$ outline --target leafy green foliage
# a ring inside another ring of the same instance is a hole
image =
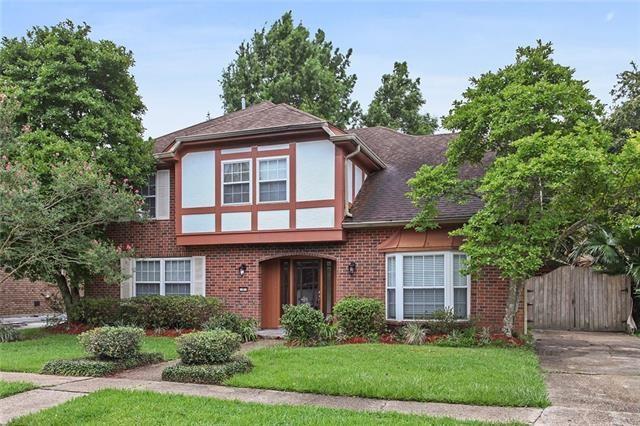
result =
[[[611,113],[606,119],[604,123],[606,128],[612,132],[614,136],[614,148],[619,149],[623,145],[629,136],[629,131],[640,131],[640,71],[635,62],[631,62],[630,69],[623,72],[617,75],[617,82],[611,93],[614,103]]]
[[[476,330],[474,327],[470,327],[463,330],[456,329],[451,331],[445,338],[437,340],[437,341],[433,343],[439,346],[456,347],[474,347],[478,345],[476,338]]]
[[[10,324],[0,324],[0,343],[18,341],[20,336],[18,331],[14,325]]]
[[[73,309],[73,318],[80,322],[94,326],[109,325],[132,325],[148,329],[165,328],[197,328],[210,318],[217,316],[223,308],[218,298],[197,296],[144,296],[124,300],[109,298],[83,299]]]
[[[209,331],[219,329],[223,329],[239,334],[244,342],[255,341],[257,338],[257,333],[258,325],[255,319],[251,318],[246,319],[237,314],[230,312],[225,312],[211,317],[208,321],[203,324],[202,329]]]
[[[440,309],[433,312],[430,317],[430,320],[427,325],[430,333],[437,334],[448,334],[457,328],[457,319],[454,310],[451,308],[446,308],[444,309]]]
[[[228,362],[235,351],[239,350],[241,340],[239,335],[227,330],[217,329],[212,331],[206,331],[193,333],[181,336],[176,339],[177,347],[177,351],[180,356],[183,363],[189,365],[214,364]]]
[[[340,300],[334,307],[334,314],[336,318],[340,335],[347,338],[354,337],[370,337],[379,335],[384,330],[385,324],[385,311],[384,304],[377,299],[367,298],[348,297]]]
[[[324,322],[323,316],[321,312],[307,304],[301,304],[299,305],[285,305],[283,314],[281,318],[280,322],[285,331],[287,340],[303,344],[311,344],[319,341],[319,334]]]
[[[130,71],[134,64],[132,52],[107,40],[94,41],[89,38],[91,29],[87,24],[77,25],[68,20],[51,27],[35,27],[26,33],[26,37],[16,38],[3,37],[0,49],[0,93],[9,93],[18,101],[17,118],[12,128],[15,132],[25,129],[17,146],[11,152],[19,155],[19,161],[39,175],[48,176],[52,164],[72,160],[87,161],[92,160],[119,180],[126,178],[138,185],[144,184],[154,165],[152,154],[152,140],[143,140],[142,117],[146,109],[137,91],[137,85]]]
[[[436,118],[429,115],[420,113],[420,109],[426,102],[420,90],[420,78],[410,79],[407,62],[394,62],[393,74],[383,74],[382,79],[382,84],[376,91],[366,114],[363,118],[363,124],[369,127],[378,126],[383,126],[402,131],[402,132],[415,135],[432,134],[438,126]]]
[[[162,373],[162,379],[166,381],[189,383],[212,384],[220,384],[235,374],[249,372],[252,367],[251,361],[244,355],[236,355],[226,362],[219,364],[197,365],[192,365],[181,363],[165,368]]]
[[[105,326],[86,331],[78,336],[79,341],[87,353],[94,356],[100,360],[126,359],[135,355],[139,352],[142,344],[142,340],[145,334],[143,330],[139,328],[129,327],[117,327]]]
[[[226,113],[241,109],[241,99],[244,95],[248,103],[252,104],[267,100],[277,103],[286,103],[323,118],[343,127],[358,120],[361,112],[359,103],[350,99],[356,80],[356,75],[347,73],[350,64],[351,48],[344,54],[325,38],[325,34],[320,28],[312,39],[308,29],[301,24],[295,25],[290,10],[267,29],[255,31],[250,41],[242,43],[236,51],[236,58],[223,72],[220,82],[223,92],[221,96]]]
[[[423,327],[420,323],[410,322],[402,327],[400,331],[400,335],[404,343],[411,345],[421,345],[424,341],[425,335],[425,331]]]
[[[162,354],[158,353],[154,353],[140,352],[123,359],[110,359],[112,360],[90,358],[74,359],[52,360],[47,362],[43,367],[41,373],[54,375],[71,376],[104,377],[124,370],[143,366],[164,361]]]

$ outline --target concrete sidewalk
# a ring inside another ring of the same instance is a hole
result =
[[[188,384],[119,378],[64,377],[25,373],[12,373],[0,372],[0,380],[11,381],[26,381],[41,386],[40,389],[19,394],[2,400],[0,408],[0,423],[5,423],[14,418],[56,405],[70,399],[103,389],[116,389],[143,390],[164,393],[209,397],[226,400],[267,404],[294,405],[309,405],[330,408],[338,408],[362,411],[380,411],[446,417],[462,420],[477,420],[499,422],[515,421],[530,424],[536,423],[544,410],[537,408],[495,407],[454,404],[380,400],[375,399],[311,394],[209,385]]]

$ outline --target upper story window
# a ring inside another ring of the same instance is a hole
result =
[[[149,178],[146,186],[143,187],[140,193],[144,199],[144,204],[143,211],[151,218],[156,218],[156,173],[153,173]]]
[[[285,156],[281,158],[271,158],[258,160],[258,202],[271,202],[288,201],[288,160]]]
[[[461,319],[468,318],[469,294],[469,277],[460,273],[466,256],[461,253],[446,252],[442,253],[398,253],[387,256],[387,318],[399,320],[420,320],[429,319],[434,312],[444,309],[453,309],[456,316]]]
[[[136,296],[157,295],[190,295],[192,291],[191,259],[144,259],[135,261],[135,270],[134,279]]]
[[[223,162],[223,204],[243,204],[251,202],[251,164],[250,160],[244,160],[240,161],[233,161]]]

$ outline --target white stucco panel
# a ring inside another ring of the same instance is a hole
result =
[[[265,230],[288,229],[290,217],[289,210],[275,210],[271,211],[258,211],[258,230]]]
[[[228,231],[246,231],[251,230],[251,212],[235,212],[233,213],[223,213],[221,216],[221,231],[225,232]]]
[[[302,142],[296,144],[296,197],[297,201],[325,200],[335,198],[335,147],[333,143],[329,141],[316,141],[312,142]]]
[[[215,166],[214,151],[191,152],[184,156],[181,161],[182,173],[182,207],[186,208],[197,207],[210,207],[215,205]]]
[[[193,215],[182,215],[182,233],[190,233],[211,232],[215,232],[215,214],[195,214]]]
[[[296,228],[334,228],[334,207],[323,207],[319,208],[296,209]]]

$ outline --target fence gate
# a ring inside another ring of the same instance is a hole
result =
[[[625,331],[625,323],[632,310],[631,281],[627,276],[619,275],[613,276],[595,272],[590,268],[564,266],[544,275],[526,280],[527,321],[537,329],[549,329],[599,331]]]

